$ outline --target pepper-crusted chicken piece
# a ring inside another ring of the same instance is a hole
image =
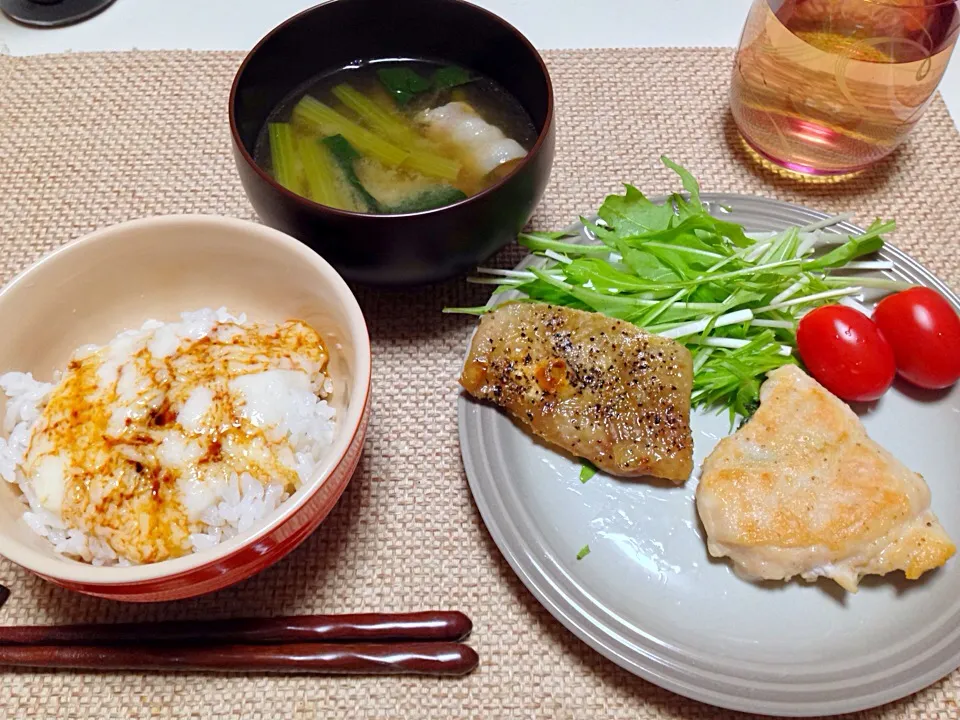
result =
[[[786,580],[797,575],[810,582],[822,576],[832,579],[848,591],[855,592],[861,576],[903,570],[908,580],[946,563],[956,548],[930,508],[930,491],[922,477],[906,467],[869,437],[857,415],[844,403],[795,366],[787,365],[769,373],[760,393],[761,405],[751,419],[733,435],[722,439],[705,461],[696,495],[698,511],[706,531],[710,555],[731,558],[737,573],[747,579]]]
[[[459,382],[470,394],[501,406],[543,439],[587,460],[610,474],[627,477],[653,475],[682,483],[692,472],[693,444],[689,422],[692,381],[692,359],[687,349],[677,342],[645,332],[628,323],[599,314],[543,304],[522,302],[503,305],[482,317]]]

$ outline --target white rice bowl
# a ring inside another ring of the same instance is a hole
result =
[[[53,384],[37,380],[30,373],[8,372],[0,376],[0,388],[6,396],[0,451],[0,478],[19,487],[24,510],[21,517],[31,530],[50,541],[55,551],[65,557],[99,566],[126,566],[138,563],[115,551],[108,539],[109,534],[99,527],[84,529],[68,526],[49,497],[57,495],[41,472],[25,473],[25,463],[33,436],[41,423],[41,417],[60,377]],[[265,431],[278,462],[294,472],[300,483],[307,483],[333,441],[335,429],[335,411],[326,398],[333,385],[321,367],[291,368],[282,362],[275,368],[242,376],[243,380],[231,386],[242,399],[244,417]],[[231,538],[262,527],[290,496],[290,488],[273,477],[259,476],[246,471],[225,473],[220,478],[207,477],[201,482],[180,477],[176,489],[180,504],[189,515],[191,531],[182,544],[183,554],[206,551]],[[245,328],[256,327],[244,315],[232,316],[223,308],[182,313],[180,322],[164,323],[150,319],[140,329],[121,333],[102,348],[86,346],[77,350],[74,357],[84,357],[96,351],[106,351],[102,368],[114,361],[121,367],[133,350],[147,346],[160,357],[226,330],[222,323]],[[179,407],[176,424],[182,428],[194,427],[204,414],[203,393],[195,393]],[[122,371],[110,368],[120,373],[116,386],[124,385]]]

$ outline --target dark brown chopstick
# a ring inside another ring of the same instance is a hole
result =
[[[270,618],[253,618],[201,621],[45,626],[14,626],[0,627],[0,645],[54,646],[59,645],[114,646],[134,644],[140,647],[148,645],[271,645],[296,643],[371,642],[417,642],[458,641],[468,636],[472,628],[471,620],[464,613],[449,611],[394,614],[311,615]]]
[[[158,647],[31,646],[15,645],[0,647],[0,665],[45,668],[108,670],[149,670],[334,674],[380,675],[385,674],[442,675],[465,675],[477,667],[478,657],[474,650],[463,644],[447,642],[424,643],[341,644],[321,643],[270,645],[245,645]]]
[[[0,607],[2,607],[9,598],[10,594],[9,589],[4,586],[0,585]]]

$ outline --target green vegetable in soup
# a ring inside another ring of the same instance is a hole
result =
[[[294,121],[302,123],[308,128],[325,136],[341,135],[354,148],[362,154],[372,156],[388,165],[398,165],[408,158],[409,153],[392,144],[356,123],[350,120],[323,103],[310,96],[304,96],[295,107],[292,114]]]
[[[270,123],[268,129],[272,165],[274,178],[284,187],[298,194],[302,194],[303,190],[300,180],[301,172],[300,160],[296,150],[293,128],[287,123]]]
[[[462,166],[459,162],[424,150],[411,149],[408,159],[404,162],[403,166],[430,176],[452,181],[458,178]]]
[[[378,61],[350,65],[318,77],[275,107],[255,147],[255,161],[271,172],[279,183],[302,196],[328,206],[358,212],[381,213],[406,213],[422,211],[453,204],[487,189],[502,176],[477,160],[492,154],[497,148],[479,148],[453,137],[454,133],[425,120],[423,111],[457,100],[469,104],[506,135],[525,147],[532,144],[537,131],[522,105],[492,80],[462,68],[423,60]]]
[[[316,202],[335,208],[347,210],[357,210],[356,204],[343,186],[343,172],[327,147],[319,142],[316,138],[301,136],[298,140],[297,147],[303,165],[308,197]]]
[[[388,67],[377,70],[378,77],[383,85],[399,105],[406,105],[418,94],[431,89],[431,82],[411,69],[406,67]]]
[[[383,212],[379,203],[366,189],[357,176],[354,163],[361,156],[343,135],[335,135],[323,138],[320,142],[330,153],[338,165],[346,180],[353,189],[358,197],[359,203],[356,209],[362,212]]]
[[[391,202],[380,199],[370,192],[371,188],[364,183],[357,171],[357,162],[363,158],[342,135],[337,135],[322,139],[321,143],[330,153],[338,165],[343,175],[358,197],[360,209],[369,212],[388,213],[411,213],[444,206],[466,198],[466,194],[454,187],[444,184],[431,185],[413,189],[411,195],[400,200]]]
[[[473,79],[468,71],[458,66],[446,66],[438,69],[433,75],[431,84],[433,89],[438,91],[455,87],[471,82]]]
[[[375,131],[400,147],[407,150],[418,142],[419,138],[416,131],[396,113],[392,113],[382,106],[348,84],[344,83],[334,87],[331,93],[348,108],[357,114],[359,118]]]
[[[467,197],[460,189],[444,184],[439,184],[426,189],[416,195],[390,206],[383,208],[386,213],[407,213],[418,212],[445,206],[461,201]]]
[[[403,150],[408,151],[408,157],[403,161],[404,166],[431,176],[447,180],[455,180],[460,172],[461,164],[455,160],[447,158],[419,147],[424,142],[416,131],[400,117],[390,112],[377,103],[353,88],[348,84],[344,83],[333,88],[332,94],[348,108],[357,114],[362,121]]]
[[[378,76],[382,84],[401,107],[408,105],[417,95],[431,91],[438,92],[465,84],[474,80],[469,72],[459,66],[446,66],[438,69],[434,72],[430,79],[425,78],[410,68],[404,67],[389,67],[378,70]]]

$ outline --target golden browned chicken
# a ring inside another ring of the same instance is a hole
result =
[[[786,366],[771,372],[761,389],[761,405],[753,417],[733,435],[723,439],[706,460],[696,495],[698,511],[707,533],[708,550],[714,557],[730,557],[738,574],[748,579],[787,580],[797,575],[811,582],[823,575],[855,593],[861,576],[903,570],[909,580],[944,564],[954,553],[956,548],[930,509],[930,492],[923,478],[910,470],[868,437],[862,423],[848,406],[795,366]]]
[[[691,474],[693,446],[689,423],[692,363],[688,350],[674,341],[649,334],[628,323],[594,313],[535,303],[510,303],[482,317],[459,381],[470,394],[501,406],[544,439],[616,476],[653,475],[682,483]]]

